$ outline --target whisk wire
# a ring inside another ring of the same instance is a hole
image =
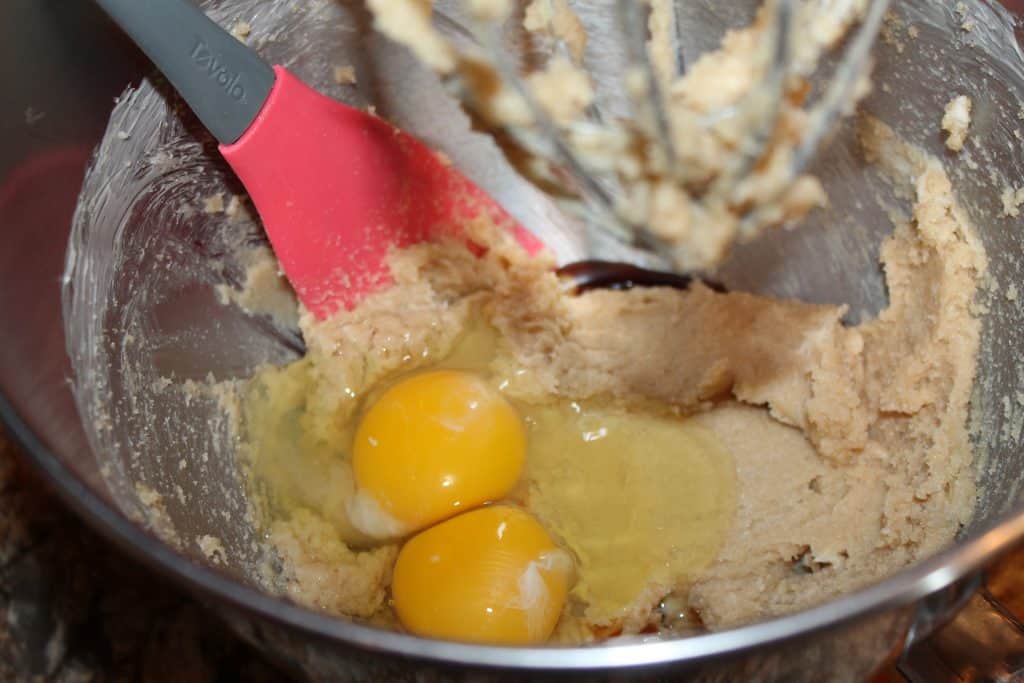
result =
[[[517,65],[512,62],[502,44],[497,28],[493,26],[476,26],[485,48],[490,51],[495,68],[501,77],[518,94],[529,109],[534,125],[547,140],[551,147],[540,155],[545,158],[553,158],[571,177],[584,201],[599,212],[598,219],[605,229],[610,229],[622,238],[629,239],[629,234],[623,228],[615,210],[615,199],[598,181],[597,176],[569,146],[554,120],[537,100],[526,83],[519,74]]]
[[[652,118],[660,147],[663,151],[669,172],[677,179],[681,177],[670,118],[666,109],[664,95],[650,53],[650,38],[649,33],[650,7],[647,3],[634,0],[616,0],[617,16],[628,47],[629,69],[643,79],[641,113]]]
[[[857,86],[857,81],[861,78],[872,47],[891,0],[870,0],[868,9],[862,22],[837,68],[819,104],[812,113],[810,130],[804,137],[794,156],[791,174],[797,175],[804,169],[817,150],[825,135],[831,130],[849,102]]]
[[[729,175],[738,186],[752,174],[757,163],[767,151],[772,139],[772,133],[778,125],[782,110],[780,104],[785,94],[786,82],[791,72],[792,56],[791,43],[794,18],[794,0],[778,0],[776,7],[776,20],[773,27],[771,42],[771,66],[765,79],[766,83],[764,87],[747,94],[740,106],[740,110],[760,112],[767,112],[768,116],[761,116],[759,124],[751,134],[751,142],[737,160],[735,167]],[[756,99],[767,99],[768,107]]]

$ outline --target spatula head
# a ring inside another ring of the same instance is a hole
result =
[[[261,218],[281,266],[303,304],[321,320],[340,309],[348,309],[391,282],[386,259],[389,250],[444,236],[458,236],[462,225],[480,216],[487,216],[497,225],[509,229],[530,254],[540,251],[544,246],[504,211],[494,200],[423,143],[380,119],[317,93],[281,67],[275,67],[276,81],[267,102],[249,129],[232,145],[221,145],[221,151],[245,186]]]

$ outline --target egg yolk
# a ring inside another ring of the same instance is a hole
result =
[[[523,469],[526,441],[524,424],[516,409],[492,387],[471,372],[440,370],[415,375],[389,388],[366,412],[356,431],[352,462],[356,490],[347,507],[351,523],[362,532],[378,538],[396,537],[419,530],[458,513],[505,496],[515,484]]]
[[[392,592],[395,609],[403,625],[414,634],[435,638],[493,644],[527,645],[543,643],[551,634],[562,612],[573,571],[570,556],[556,545],[541,525],[532,516],[517,508],[497,504],[465,513],[422,532],[410,539],[401,550],[394,569]]]

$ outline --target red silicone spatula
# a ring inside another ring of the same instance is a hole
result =
[[[466,220],[483,214],[511,230],[531,254],[543,246],[482,191],[414,137],[369,114],[337,102],[308,87],[281,66],[272,67],[186,0],[97,0],[113,19],[128,33],[162,71],[220,143],[219,149],[245,186],[261,218],[281,266],[304,305],[320,318],[352,305],[391,282],[385,258],[389,249],[455,233]]]

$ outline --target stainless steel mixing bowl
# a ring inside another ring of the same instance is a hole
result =
[[[952,548],[856,593],[803,612],[740,628],[688,638],[581,648],[500,648],[436,642],[357,625],[298,607],[263,591],[252,566],[263,559],[224,420],[211,400],[182,390],[184,382],[245,376],[257,363],[290,359],[297,353],[294,330],[218,302],[211,286],[238,280],[238,250],[263,239],[257,225],[202,212],[201,197],[240,189],[196,123],[159,81],[151,78],[113,105],[124,84],[138,81],[149,68],[88,2],[9,0],[0,7],[0,54],[6,95],[0,102],[0,215],[7,241],[0,251],[0,315],[5,333],[0,352],[0,414],[69,503],[95,526],[138,558],[177,579],[211,603],[243,635],[310,678],[350,680],[538,678],[716,680],[859,680],[950,616],[972,595],[980,569],[1024,534],[1020,490],[1024,475],[1018,395],[1024,380],[1016,359],[1024,333],[1024,308],[1003,289],[1021,278],[1024,237],[1018,221],[1003,215],[999,192],[1024,178],[1020,107],[1024,99],[1024,65],[1011,16],[993,2],[969,3],[970,32],[954,3],[898,2],[889,37],[876,48],[878,86],[865,105],[910,139],[944,159],[990,255],[992,284],[983,295],[985,333],[973,406],[980,497],[974,519]],[[374,104],[379,112],[443,150],[567,260],[582,254],[583,241],[576,226],[512,173],[488,138],[471,131],[470,122],[411,57],[375,34],[359,4],[324,0],[212,0],[204,4],[219,21],[248,20],[258,49],[322,89],[354,104]],[[850,304],[852,317],[877,311],[886,301],[876,250],[890,223],[875,198],[891,190],[863,166],[847,127],[817,165],[834,201],[807,226],[741,249],[721,276],[731,288]],[[724,28],[749,18],[752,3],[682,2],[688,58],[715,45]],[[971,95],[976,105],[969,146],[959,157],[945,152],[937,124],[945,101],[962,92]],[[359,86],[342,88],[330,78],[334,64],[355,64]],[[598,39],[595,48],[610,72],[621,55]],[[72,230],[71,220],[89,151],[103,138],[87,172]],[[206,555],[199,538],[219,538],[225,553]],[[588,20],[599,21],[606,1],[585,3]]]

